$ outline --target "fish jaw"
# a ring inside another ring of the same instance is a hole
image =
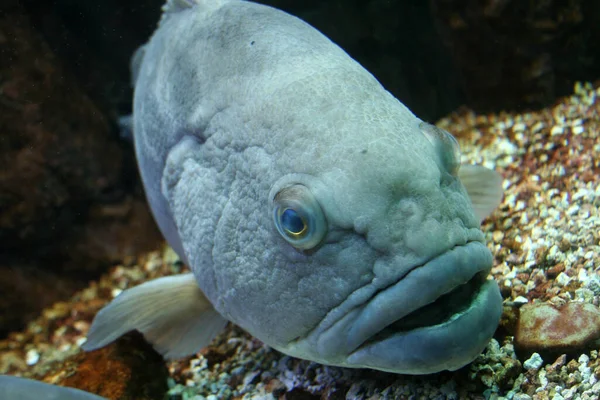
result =
[[[477,357],[489,342],[499,322],[502,310],[502,300],[497,283],[486,278],[490,271],[492,263],[491,253],[483,243],[475,241],[451,249],[420,266],[414,268],[394,284],[374,294],[360,306],[350,306],[345,315],[334,323],[317,327],[307,336],[280,350],[288,354],[331,365],[358,368],[368,368],[403,374],[424,374],[461,368]]]

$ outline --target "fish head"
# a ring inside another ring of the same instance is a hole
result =
[[[221,28],[205,43],[195,39],[175,60],[164,90],[154,92],[170,94],[171,115],[185,115],[184,139],[170,151],[162,178],[162,196],[167,200],[184,252],[203,292],[218,312],[269,345],[290,355],[331,365],[363,367],[400,373],[419,374],[458,368],[473,360],[487,344],[499,321],[502,302],[496,282],[486,280],[492,266],[492,255],[485,245],[474,201],[461,181],[460,154],[456,140],[448,133],[420,120],[347,54],[305,23],[266,8],[253,7],[251,2],[231,2],[216,12],[214,25],[231,24],[227,29]],[[147,90],[142,87],[136,93],[139,104]],[[194,55],[189,63],[180,63],[181,56]],[[180,110],[182,103],[194,106],[184,114]],[[146,122],[138,112],[139,129]],[[194,78],[195,90],[190,90],[190,78]]]
[[[216,247],[213,254],[227,254],[232,257],[214,270],[218,291],[216,308],[228,318],[271,346],[287,354],[331,365],[369,368],[399,373],[420,374],[460,368],[475,358],[487,344],[500,319],[501,299],[497,284],[486,279],[492,266],[492,255],[485,245],[478,218],[466,189],[459,178],[460,154],[456,140],[447,132],[412,117],[389,129],[389,119],[364,124],[360,135],[343,133],[328,136],[318,146],[305,140],[306,135],[298,134],[284,145],[286,149],[269,158],[262,152],[248,165],[262,169],[240,186],[247,190],[266,176],[269,183],[250,193],[257,203],[243,217],[231,213],[232,222],[221,247]],[[352,128],[340,123],[335,132],[354,132]]]

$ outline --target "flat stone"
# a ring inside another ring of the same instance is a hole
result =
[[[515,337],[515,349],[520,357],[528,358],[533,352],[538,353],[544,358],[548,359],[553,356],[572,353],[586,348],[593,345],[596,340],[600,338],[600,309],[592,304],[577,302],[572,302],[559,307],[549,303],[527,304],[520,308]]]

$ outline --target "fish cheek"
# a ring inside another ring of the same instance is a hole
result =
[[[291,342],[309,335],[323,320],[329,313],[345,301],[351,293],[371,280],[374,254],[365,243],[354,235],[349,235],[340,242],[323,246],[317,253],[298,261],[291,261],[280,246],[279,239],[266,242],[271,244],[264,250],[253,254],[249,249],[236,265],[224,265],[223,269],[216,268],[219,285],[226,283],[230,287],[222,299],[230,319],[267,344],[283,349]],[[286,242],[283,246],[289,246]]]
[[[249,238],[238,232],[239,243],[245,243],[244,247],[239,249],[236,257],[231,252],[227,253],[226,249],[237,246],[230,239],[236,235],[233,220],[227,221],[230,217],[224,215],[225,220],[220,223],[219,232],[223,233],[215,243],[215,275],[220,294],[220,301],[224,314],[235,323],[267,343],[272,344],[284,343],[294,338],[302,328],[305,318],[311,314],[312,303],[304,300],[298,294],[296,289],[300,283],[294,271],[294,263],[290,263],[284,255],[272,249],[273,242],[260,240],[270,236],[270,232],[261,229],[259,234]]]
[[[217,289],[213,258],[214,238],[218,223],[218,218],[227,203],[227,198],[222,195],[215,184],[218,180],[218,174],[214,169],[206,168],[195,162],[190,160],[181,166],[177,180],[168,191],[170,208],[182,241],[182,245],[189,265],[197,279],[199,286],[210,301],[218,309],[218,297],[219,293]]]

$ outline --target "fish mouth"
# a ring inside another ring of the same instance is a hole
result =
[[[457,369],[472,361],[485,347],[498,325],[502,309],[502,300],[497,283],[486,279],[492,265],[492,256],[486,246],[479,242],[471,242],[448,251],[424,264],[413,269],[393,285],[373,294],[369,300],[349,312],[325,331],[320,333],[317,346],[321,356],[347,354],[339,365],[355,367],[364,367],[397,373],[414,374],[423,374]]]
[[[395,334],[417,329],[440,325],[465,312],[473,302],[479,292],[487,279],[485,272],[479,272],[470,280],[466,283],[459,285],[450,292],[439,297],[435,301],[420,308],[392,323],[363,343],[360,347],[364,347],[383,340]]]

